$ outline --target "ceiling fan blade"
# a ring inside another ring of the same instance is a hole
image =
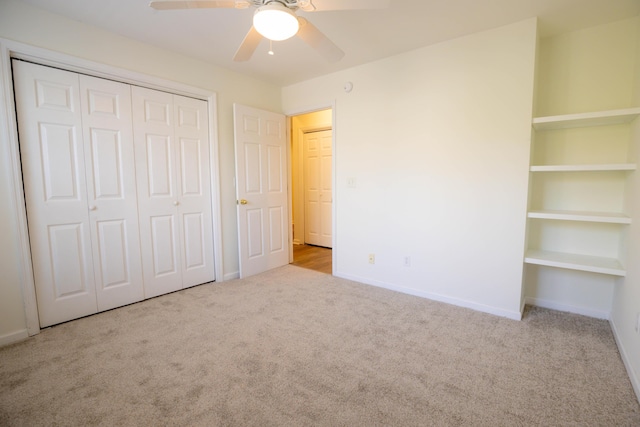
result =
[[[233,59],[233,60],[237,62],[241,62],[248,61],[252,56],[263,37],[259,34],[257,30],[252,26],[239,47]]]
[[[298,20],[300,24],[300,28],[297,34],[297,36],[317,51],[330,62],[336,62],[344,57],[345,53],[339,48],[316,27],[304,18],[299,17]]]
[[[198,0],[195,1],[191,0],[151,0],[149,4],[150,7],[157,10],[191,9],[204,8],[235,8],[237,3],[233,0]]]
[[[390,4],[390,0],[311,0],[311,5],[307,6],[301,6],[301,9],[308,12],[315,11],[351,10],[376,9],[383,9],[388,8]]]

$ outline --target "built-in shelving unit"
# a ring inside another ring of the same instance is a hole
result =
[[[554,154],[550,156],[542,155],[540,163],[531,165],[533,186],[536,190],[527,217],[536,223],[530,225],[529,244],[533,246],[528,248],[525,255],[525,263],[560,268],[620,276],[626,276],[620,253],[611,256],[594,256],[602,253],[601,248],[592,246],[598,238],[577,238],[577,243],[569,245],[583,253],[569,253],[554,250],[553,245],[559,242],[552,237],[560,231],[572,236],[593,232],[595,236],[601,236],[604,226],[608,237],[615,236],[622,242],[626,226],[631,223],[630,217],[622,212],[623,201],[612,207],[610,198],[602,197],[603,188],[594,189],[595,194],[570,194],[576,181],[581,181],[582,188],[592,182],[599,182],[592,174],[614,174],[606,178],[607,185],[624,189],[626,176],[637,169],[636,163],[630,162],[626,155],[617,163],[598,163],[599,157],[588,163],[575,151],[580,143],[571,145],[548,148]],[[600,126],[614,126],[632,122],[640,116],[640,108],[625,109],[534,118],[532,124],[536,134],[554,132],[567,132],[572,129]],[[564,209],[582,197],[608,200],[601,206],[595,206],[599,211],[585,210],[580,206],[569,206],[575,209]],[[542,179],[549,174],[571,174],[566,178]],[[607,151],[609,141],[598,139],[595,144]],[[565,135],[554,138],[539,138],[548,141],[563,143]],[[557,185],[560,190],[551,191],[550,186]],[[566,222],[566,227],[559,225],[557,221]],[[580,227],[569,224],[585,224]],[[562,209],[557,209],[556,205],[562,205]]]

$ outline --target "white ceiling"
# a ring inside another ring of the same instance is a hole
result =
[[[614,21],[640,14],[640,0],[391,0],[391,8],[383,10],[316,12],[312,13],[298,12],[314,24],[347,54],[338,63],[328,63],[302,41],[296,38],[274,43],[275,56],[268,55],[268,41],[263,40],[250,61],[242,63],[233,62],[232,57],[251,25],[254,8],[245,10],[227,9],[204,9],[156,11],[148,7],[148,0],[20,0],[38,7],[134,39],[193,57],[278,85],[283,86],[450,39],[538,16],[542,35],[547,36]]]

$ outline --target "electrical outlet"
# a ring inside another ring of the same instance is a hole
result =
[[[369,263],[371,264],[375,264],[375,254],[369,254],[368,259]]]
[[[407,256],[406,255],[403,259],[403,265],[406,267],[410,267],[411,265],[411,257]]]

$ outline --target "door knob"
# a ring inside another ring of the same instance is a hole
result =
[[[248,204],[248,201],[245,199],[241,199],[240,201],[239,199],[239,204],[244,205]]]
[[[179,204],[179,202],[178,201],[174,201],[173,204],[174,206],[178,206]]]
[[[92,206],[89,206],[89,210],[91,211],[95,211],[97,208],[98,207],[94,205],[90,205]]]

